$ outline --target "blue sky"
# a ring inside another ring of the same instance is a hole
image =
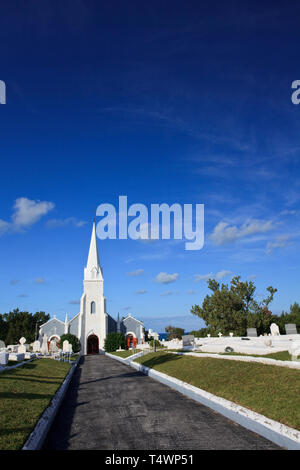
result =
[[[207,292],[206,280],[209,275],[228,283],[232,275],[241,275],[243,279],[254,279],[259,300],[270,284],[278,289],[272,307],[274,314],[289,309],[290,304],[300,300],[298,281],[299,269],[300,201],[300,107],[291,102],[291,82],[300,78],[299,51],[299,4],[295,2],[229,2],[153,2],[45,1],[27,1],[26,6],[12,0],[1,7],[0,32],[0,79],[6,81],[7,105],[0,105],[1,164],[0,181],[0,313],[17,308],[33,311],[43,310],[62,319],[77,313],[82,289],[83,268],[86,263],[93,219],[100,203],[111,203],[117,207],[119,195],[128,195],[128,203],[205,204],[205,245],[201,251],[185,251],[183,241],[161,240],[149,243],[130,240],[100,240],[98,244],[104,275],[108,312],[114,317],[131,313],[154,329],[161,331],[170,323],[187,329],[203,327],[202,322],[190,314],[191,305],[202,302]]]

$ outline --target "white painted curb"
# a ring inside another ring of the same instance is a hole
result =
[[[207,392],[204,390],[172,377],[134,362],[129,362],[130,366],[168,386],[188,397],[208,407],[225,416],[231,420],[256,433],[262,436],[280,446],[292,450],[300,450],[300,431],[289,427],[235,403]]]
[[[68,374],[59,389],[56,393],[47,409],[46,409],[37,423],[23,447],[22,450],[39,450],[42,446],[45,439],[53,421],[56,415],[67,390],[71,379],[75,370],[80,359],[80,355],[79,357],[72,366]]]
[[[143,351],[139,351],[141,352],[135,354],[135,355],[128,356],[127,358],[123,358],[119,356],[105,352],[105,355],[114,359],[116,359],[120,362],[128,365],[131,361],[132,360],[139,357],[143,355]]]

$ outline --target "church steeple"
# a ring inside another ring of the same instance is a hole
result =
[[[102,271],[99,261],[96,233],[95,224],[95,220],[94,218],[90,244],[88,258],[86,267],[84,271],[84,279],[87,280],[99,280],[99,279],[103,280]]]

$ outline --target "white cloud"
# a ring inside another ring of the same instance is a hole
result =
[[[222,245],[228,243],[232,243],[242,238],[250,236],[259,233],[266,233],[267,231],[274,230],[276,227],[273,221],[262,221],[253,219],[251,220],[247,220],[243,225],[239,227],[234,225],[231,226],[227,223],[222,221],[217,224],[214,229],[210,237],[214,244],[218,245]]]
[[[147,292],[147,290],[143,289],[136,291],[136,294],[146,294]]]
[[[51,202],[43,201],[44,202],[31,200],[25,197],[21,197],[16,200],[14,206],[14,212],[12,216],[13,223],[15,227],[27,227],[35,223],[44,215],[45,215],[54,208],[55,205]]]
[[[40,277],[38,278],[37,278],[34,280],[35,284],[44,284],[46,282],[44,278]]]
[[[136,276],[140,276],[144,274],[144,270],[142,269],[137,269],[137,270],[130,272],[127,273],[127,275],[132,277]]]
[[[156,282],[164,284],[168,284],[174,282],[178,279],[179,275],[178,273],[168,274],[164,272],[160,272],[156,277]]]
[[[17,198],[13,207],[14,210],[12,216],[11,215],[12,222],[8,222],[0,219],[0,235],[2,235],[7,231],[14,232],[19,231],[30,226],[39,221],[41,217],[45,215],[55,207],[54,203],[46,201],[32,200],[25,197]]]
[[[225,277],[230,274],[232,274],[232,272],[228,270],[223,270],[218,272],[214,275],[213,273],[206,274],[204,275],[196,274],[194,275],[195,279],[193,280],[196,282],[202,281],[206,281],[210,279],[214,279],[219,280]]]
[[[218,272],[215,277],[216,280],[218,280],[222,279],[227,276],[231,274],[232,274],[232,272],[228,270],[224,270],[219,272]]]
[[[51,228],[55,228],[64,227],[70,225],[72,225],[76,227],[80,227],[84,226],[87,222],[86,221],[78,220],[77,218],[73,217],[68,217],[70,218],[60,219],[51,219],[46,223],[47,227]]]
[[[160,294],[162,296],[168,296],[173,294],[173,291],[169,290],[167,291],[166,291]]]
[[[10,226],[10,224],[9,223],[5,221],[0,219],[0,235],[4,234],[5,232],[9,230]]]
[[[269,254],[273,251],[274,248],[282,248],[286,247],[289,243],[290,236],[288,235],[281,235],[276,238],[275,241],[271,242],[268,242],[266,248],[266,253]]]
[[[209,279],[214,277],[213,273],[211,273],[203,275],[197,274],[194,275],[195,279],[194,280],[195,282],[206,281]]]

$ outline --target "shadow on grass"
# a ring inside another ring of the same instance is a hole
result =
[[[44,384],[49,384],[51,385],[60,384],[62,378],[56,377],[45,377],[52,380],[43,380],[43,378],[39,379],[37,377],[39,376],[19,376],[21,375],[15,376],[9,376],[5,375],[0,378],[3,380],[9,380],[26,382],[30,382],[30,383],[34,382]]]
[[[32,430],[33,429],[32,426],[27,426],[25,427],[19,427],[10,429],[8,428],[4,429],[0,429],[0,437],[4,437],[11,434],[23,432],[30,434],[30,433]],[[1,449],[4,450],[6,449]]]
[[[31,400],[36,399],[45,399],[43,398],[51,399],[53,396],[53,394],[45,394],[25,393],[21,393],[15,392],[17,393],[9,392],[1,392],[0,395],[0,400],[3,399],[14,399],[12,400],[20,399],[27,399]]]
[[[174,361],[178,361],[183,357],[179,355],[166,353],[167,354],[162,353],[164,354],[158,354],[157,356],[153,356],[150,358],[146,360],[141,361],[141,364],[145,366],[146,367],[153,368],[156,366]],[[140,363],[138,359],[134,362]]]

